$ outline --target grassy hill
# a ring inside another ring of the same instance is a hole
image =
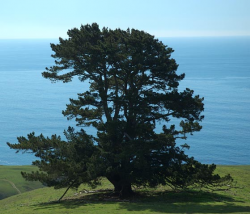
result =
[[[218,171],[221,175],[230,173],[235,178],[234,188],[225,188],[213,191],[204,191],[192,190],[184,192],[173,191],[165,187],[159,187],[156,189],[136,189],[136,196],[128,200],[120,200],[112,195],[112,187],[104,178],[102,186],[93,191],[87,186],[82,185],[78,190],[70,190],[61,203],[57,203],[57,199],[62,195],[65,189],[57,190],[49,187],[37,189],[19,194],[0,200],[0,213],[6,214],[21,213],[29,214],[38,213],[54,214],[57,213],[63,214],[70,213],[117,213],[121,214],[130,213],[141,213],[145,214],[168,213],[178,214],[183,213],[196,214],[201,213],[210,214],[221,213],[246,214],[250,213],[250,166],[218,166]],[[5,167],[9,174],[14,173],[14,167],[5,166],[1,170],[1,177],[3,177]],[[18,179],[13,181],[20,190],[29,190],[28,186],[21,188],[22,184]],[[33,188],[39,187],[34,184]],[[27,167],[30,171],[32,168]],[[20,169],[16,169],[16,173]],[[21,171],[24,168],[20,167]],[[10,176],[8,179],[11,180]]]
[[[38,188],[42,188],[43,187],[41,183],[39,182],[29,182],[24,180],[21,175],[21,171],[25,171],[30,172],[33,170],[37,169],[33,166],[0,166],[0,200],[7,197],[25,192],[33,190]]]

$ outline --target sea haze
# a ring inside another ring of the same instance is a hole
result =
[[[250,164],[249,152],[250,144],[250,37],[219,37],[217,38],[160,38],[164,43],[176,51],[171,55],[179,63],[178,73],[185,73],[187,77],[180,83],[180,90],[187,88],[193,89],[194,93],[204,97],[205,109],[204,114],[206,119],[202,122],[203,130],[177,143],[187,143],[192,147],[186,152],[203,163],[209,163],[232,165]],[[53,84],[48,80],[43,78],[41,74],[44,70],[54,64],[54,59],[50,57],[51,53],[50,44],[58,40],[0,40],[0,86],[1,92],[0,115],[0,165],[29,165],[36,158],[31,154],[17,154],[7,146],[5,142],[17,143],[17,136],[25,136],[31,132],[48,136],[52,134],[63,135],[63,131],[69,126],[75,126],[74,121],[68,121],[61,113],[69,102],[69,98],[76,98],[78,93],[85,91],[88,87],[86,83],[82,83],[75,79],[70,83],[64,84],[60,82]],[[94,134],[94,130],[88,129],[87,132]]]

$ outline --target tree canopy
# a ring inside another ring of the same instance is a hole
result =
[[[50,137],[36,136],[33,132],[26,137],[19,137],[17,144],[7,143],[13,149],[32,152],[40,159],[32,163],[39,167],[39,171],[31,173],[22,173],[27,180],[39,180],[47,185],[57,188],[66,187],[77,187],[82,183],[97,184],[100,177],[105,176],[114,186],[114,190],[122,196],[133,194],[131,185],[144,186],[168,185],[183,188],[196,184],[203,185],[216,185],[231,178],[229,175],[223,178],[213,172],[217,166],[202,164],[183,152],[190,147],[185,143],[181,145],[176,145],[176,138],[186,139],[190,134],[201,130],[200,122],[205,118],[201,114],[204,109],[203,99],[198,95],[194,95],[194,91],[188,88],[183,91],[178,90],[179,82],[184,79],[185,74],[177,74],[178,65],[171,55],[173,50],[151,35],[143,31],[132,29],[123,30],[119,29],[112,30],[107,28],[100,29],[97,23],[69,30],[67,39],[59,38],[59,44],[51,44],[55,65],[47,68],[42,77],[55,81],[71,82],[74,77],[78,77],[81,82],[89,81],[89,90],[78,93],[78,99],[71,99],[63,114],[69,119],[75,119],[77,126],[83,127],[80,131],[76,131],[71,127],[65,132],[66,140],[62,140],[60,136],[54,135]],[[84,131],[86,125],[96,130],[96,134],[92,136]]]

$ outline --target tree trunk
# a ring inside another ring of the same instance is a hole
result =
[[[116,194],[117,193],[118,193],[120,198],[126,198],[131,196],[135,193],[132,191],[131,184],[129,183],[125,184],[121,184],[114,186]]]
[[[134,193],[131,186],[131,183],[127,181],[128,180],[121,179],[119,175],[114,175],[116,176],[108,177],[108,180],[114,185],[114,189],[115,193],[117,193],[118,194],[120,198],[126,198],[132,196]]]

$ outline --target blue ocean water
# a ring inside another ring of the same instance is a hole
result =
[[[187,87],[193,89],[195,93],[205,98],[205,118],[202,123],[203,129],[186,140],[191,147],[187,153],[204,163],[210,163],[232,165],[250,164],[250,79],[250,37],[219,37],[217,38],[159,38],[166,44],[176,50],[172,55],[179,65],[178,73],[185,73],[187,77],[180,83],[180,90]],[[53,84],[40,75],[46,68],[54,64],[51,56],[50,42],[57,42],[57,40],[0,40],[0,87],[1,91],[0,114],[0,165],[29,165],[35,158],[30,154],[17,154],[7,146],[5,142],[17,143],[16,137],[24,136],[33,131],[37,134],[42,133],[47,136],[54,134],[63,135],[63,130],[70,126],[74,126],[74,121],[68,121],[61,113],[69,102],[69,98],[77,98],[77,93],[85,91],[87,84],[81,83],[76,79],[66,85],[60,82]],[[89,128],[87,132],[94,133]]]

